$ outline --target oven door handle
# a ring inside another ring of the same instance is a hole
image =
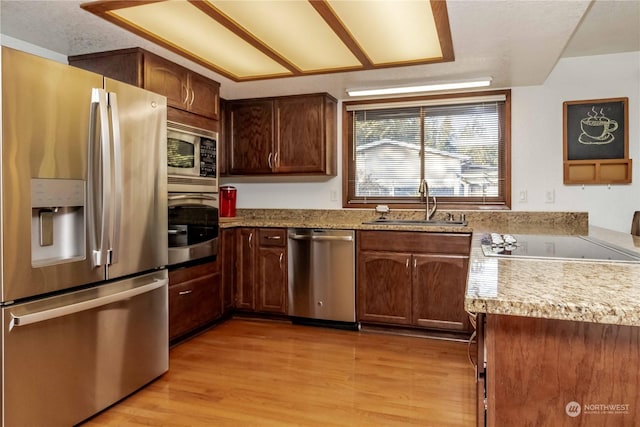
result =
[[[169,195],[167,199],[172,201],[175,200],[196,199],[199,200],[209,200],[216,201],[218,197],[206,194],[179,194],[177,195]]]
[[[169,229],[168,232],[169,236],[170,235],[187,234],[187,230],[181,230]]]

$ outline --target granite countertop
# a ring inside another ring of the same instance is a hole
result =
[[[640,263],[603,262],[543,259],[509,259],[484,256],[480,244],[482,233],[477,230],[473,235],[468,283],[465,298],[465,309],[471,312],[557,319],[621,325],[640,326]],[[627,234],[589,226],[588,236],[640,254],[640,238]],[[490,231],[514,233],[518,230],[495,230]]]

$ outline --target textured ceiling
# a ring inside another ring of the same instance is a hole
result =
[[[494,88],[542,84],[561,56],[579,56],[640,50],[640,1],[582,0],[517,0],[495,1],[473,0],[451,0],[447,1],[455,58],[455,62],[382,69],[237,83],[204,68],[115,26],[81,9],[77,0],[20,1],[2,0],[0,4],[0,34],[39,46],[64,55],[73,55],[136,46],[145,48],[191,68],[220,82],[222,96],[228,99],[258,96],[282,95],[325,90],[340,99],[346,99],[345,89],[437,82],[492,76]]]

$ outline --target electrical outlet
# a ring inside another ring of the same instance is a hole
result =
[[[333,189],[334,190],[330,190],[330,201],[337,201],[337,190]]]
[[[527,202],[527,190],[522,190],[519,192],[519,196],[518,201],[521,203]]]
[[[547,190],[545,193],[545,203],[555,203],[555,190],[551,189],[553,190]]]

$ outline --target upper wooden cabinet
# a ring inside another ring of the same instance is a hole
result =
[[[337,101],[328,94],[310,94],[284,97],[240,100],[228,101],[227,106],[227,158],[229,174],[236,175],[296,174],[305,175],[336,175],[336,161]]]
[[[217,120],[219,116],[219,84],[187,69],[165,59],[152,54],[144,53],[144,79],[143,88],[166,96],[169,106]]]
[[[69,64],[75,66],[99,73],[111,78],[144,88],[167,97],[168,106],[172,107],[184,112],[193,113],[208,119],[219,120],[219,83],[200,75],[161,57],[139,48],[134,48],[90,54],[73,56],[68,57]]]

